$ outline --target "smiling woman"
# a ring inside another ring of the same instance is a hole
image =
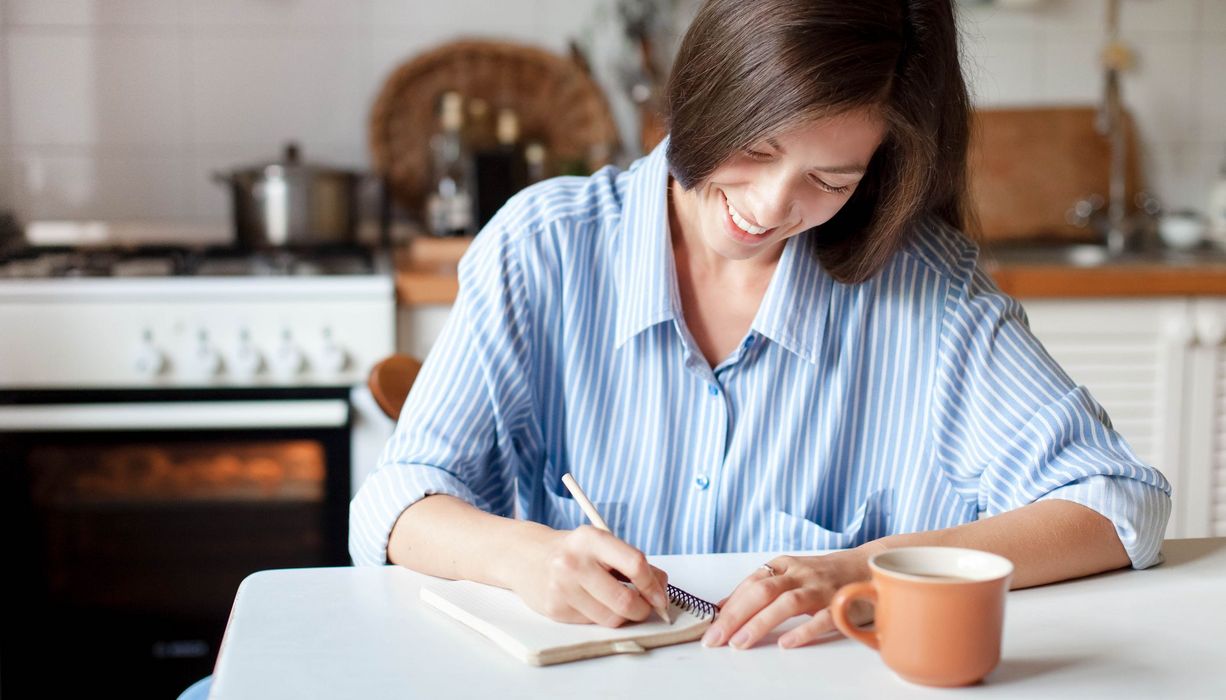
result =
[[[668,89],[670,137],[628,169],[605,168],[590,177],[547,180],[519,194],[482,231],[459,266],[460,291],[446,327],[417,378],[390,443],[351,507],[350,550],[357,565],[397,564],[438,576],[474,580],[514,590],[536,611],[558,620],[615,626],[647,618],[663,596],[667,575],[649,564],[646,554],[837,549],[824,557],[774,557],[731,592],[703,643],[745,648],[796,614],[811,618],[779,639],[784,648],[808,643],[833,628],[826,607],[840,586],[869,577],[868,558],[884,549],[913,544],[984,548],[1014,561],[1014,586],[1028,586],[1125,566],[1153,566],[1170,510],[1169,485],[1158,471],[1140,462],[1091,396],[1066,375],[1030,333],[1023,312],[978,269],[976,245],[964,235],[968,111],[951,0],[707,0],[686,35]],[[560,478],[569,471],[603,511],[616,513],[615,534],[583,526]]]

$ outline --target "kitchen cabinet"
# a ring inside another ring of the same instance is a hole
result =
[[[1197,537],[1226,534],[1226,299],[1209,297],[1164,298],[1156,299],[1021,299],[1034,332],[1075,381],[1085,385],[1111,416],[1114,425],[1144,461],[1162,470],[1172,484],[1174,508],[1166,536]]]
[[[1185,500],[1187,507],[1186,519],[1190,535],[1226,535],[1226,299],[1220,298],[1195,300],[1192,310],[1194,342],[1191,355],[1191,371],[1193,379],[1188,386],[1189,426],[1194,438],[1187,456],[1190,488]]]

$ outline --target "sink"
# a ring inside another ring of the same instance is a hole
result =
[[[1039,266],[1099,267],[1125,265],[1193,266],[1211,264],[1226,264],[1226,251],[1213,246],[1207,245],[1187,250],[1164,248],[1125,251],[1118,254],[1111,253],[1105,245],[1089,243],[1031,243],[1004,242],[984,245],[984,257],[987,262],[1005,266],[1024,265]]]

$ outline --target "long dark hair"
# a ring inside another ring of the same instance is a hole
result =
[[[667,85],[667,117],[670,136],[667,155],[673,176],[687,189],[701,183],[726,159],[752,144],[808,121],[858,108],[871,108],[886,124],[886,134],[855,193],[833,218],[814,230],[822,266],[840,282],[857,283],[877,273],[924,216],[934,216],[963,231],[972,225],[967,199],[967,154],[971,108],[959,60],[953,0],[706,0],[685,35]]]

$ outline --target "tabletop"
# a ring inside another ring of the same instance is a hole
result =
[[[817,692],[826,697],[931,697],[937,693],[958,693],[960,698],[1226,697],[1226,538],[1169,540],[1164,545],[1165,563],[1145,571],[1124,570],[1008,594],[1002,662],[980,685],[950,691],[913,686],[893,675],[871,649],[843,638],[785,651],[774,646],[779,633],[802,620],[797,617],[751,649],[706,648],[694,643],[656,649],[644,655],[613,656],[548,667],[525,666],[472,630],[421,604],[417,591],[430,577],[395,566],[273,570],[252,574],[239,587],[216,667],[210,698],[260,698],[349,697],[357,698],[458,697],[534,698],[555,696],[660,698],[795,697],[796,692]],[[772,553],[651,556],[680,587],[710,600],[719,600]]]

